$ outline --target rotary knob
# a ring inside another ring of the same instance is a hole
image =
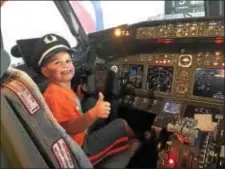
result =
[[[112,65],[114,66],[110,66],[112,67],[110,68],[113,72],[117,73],[118,71],[118,67],[116,65]]]

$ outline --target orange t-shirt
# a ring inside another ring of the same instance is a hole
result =
[[[45,100],[47,103],[54,116],[59,123],[65,122],[67,121],[71,121],[71,120],[76,118],[82,116],[82,112],[78,98],[74,92],[70,89],[65,88],[53,83],[50,83],[47,88],[43,95],[44,95]],[[86,132],[81,132],[81,133],[74,135],[70,135],[74,141],[75,141],[80,145],[82,145],[84,141],[85,133]]]

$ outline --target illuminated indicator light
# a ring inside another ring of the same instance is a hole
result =
[[[159,63],[162,63],[162,61],[159,61]]]
[[[221,77],[224,77],[225,76],[224,69],[221,69],[220,72]]]
[[[173,165],[174,163],[174,161],[171,157],[168,161],[170,165]]]
[[[172,141],[168,141],[166,142],[170,147],[172,145]]]
[[[156,43],[157,42],[158,43],[162,43],[169,44],[174,42],[174,40],[173,39],[169,39],[165,38],[167,39],[157,39]]]
[[[125,34],[127,36],[129,36],[129,32],[127,30]]]
[[[170,44],[174,42],[171,40],[165,40],[164,43],[166,44]]]
[[[169,63],[170,63],[170,60],[166,61]]]
[[[158,61],[154,61],[157,63],[158,63]]]
[[[165,65],[166,61],[166,60],[164,60],[163,62]]]
[[[117,28],[116,30],[115,28],[114,35],[117,37],[121,36],[122,32],[121,30]]]
[[[220,52],[215,52],[215,55],[218,56],[220,55]]]
[[[222,67],[223,65],[224,67],[225,63],[222,63]]]
[[[215,43],[218,44],[224,43],[224,38],[216,38]]]
[[[216,62],[212,64],[215,66],[217,66],[219,64]]]
[[[157,146],[157,149],[160,150],[162,146],[162,144],[160,142]]]
[[[224,78],[224,75],[219,74],[215,74],[214,77],[223,78]]]

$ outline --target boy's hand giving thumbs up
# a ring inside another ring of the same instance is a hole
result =
[[[108,117],[110,113],[111,107],[109,106],[111,106],[109,102],[104,101],[104,97],[102,93],[100,91],[98,100],[94,107],[95,116],[98,118],[108,118]]]

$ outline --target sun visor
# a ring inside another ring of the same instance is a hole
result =
[[[6,71],[7,71],[10,65],[11,61],[9,54],[3,49],[1,49],[1,67],[0,78],[2,78],[2,77]]]

